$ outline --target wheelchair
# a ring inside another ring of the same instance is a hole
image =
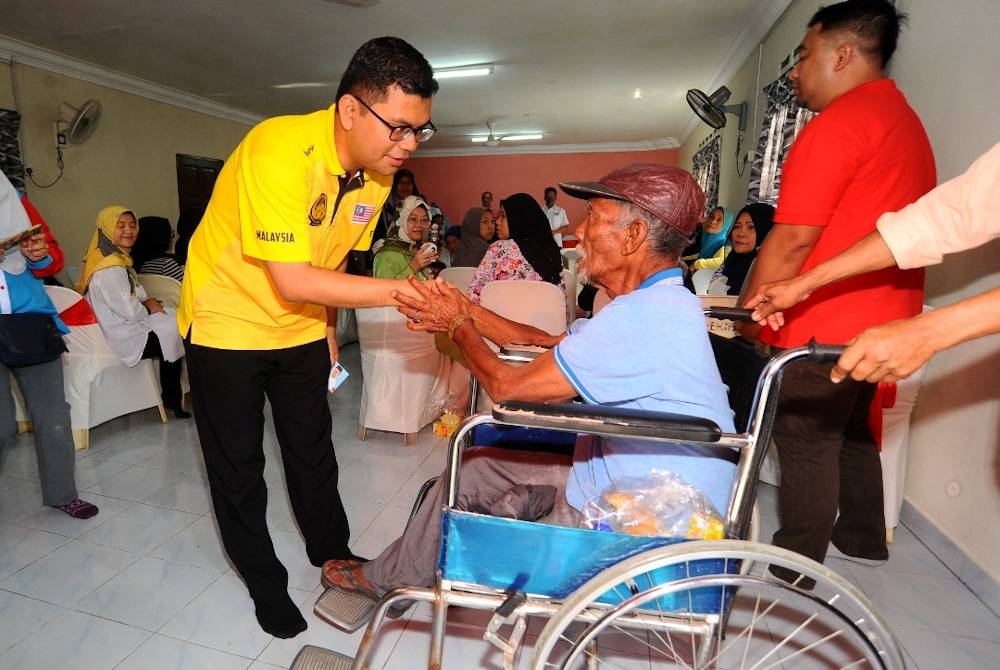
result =
[[[483,637],[498,647],[504,668],[687,668],[691,669],[770,668],[905,668],[896,638],[865,596],[847,580],[822,565],[785,549],[749,541],[758,473],[770,439],[782,368],[795,361],[834,362],[843,348],[813,344],[781,352],[764,365],[748,407],[746,431],[725,434],[711,420],[590,405],[501,402],[491,412],[469,416],[451,438],[444,478],[445,496],[436,582],[431,588],[402,587],[389,592],[376,604],[368,601],[373,612],[354,659],[317,647],[305,646],[291,666],[293,670],[368,668],[369,655],[384,619],[409,601],[429,602],[433,610],[428,668],[441,669],[449,606],[494,611]],[[477,430],[490,425],[561,434],[640,438],[657,442],[696,443],[739,453],[725,521],[725,539],[707,540],[630,535],[485,516],[456,508],[461,452],[474,443]],[[746,310],[709,308],[706,317],[748,320]],[[536,617],[549,620],[529,645],[525,644],[528,621]],[[342,612],[360,605],[342,602]]]

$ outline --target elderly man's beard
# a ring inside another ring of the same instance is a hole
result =
[[[591,284],[591,274],[589,266],[587,263],[587,254],[579,245],[576,247],[577,253],[577,274],[578,282],[582,284]]]

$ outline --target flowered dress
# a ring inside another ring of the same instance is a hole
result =
[[[545,281],[524,257],[516,243],[512,240],[499,240],[490,245],[469,286],[469,298],[475,304],[479,304],[481,292],[484,286],[492,281],[507,280],[524,280]],[[560,276],[559,288],[566,294],[565,277]]]

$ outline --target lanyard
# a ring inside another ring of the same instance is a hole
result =
[[[645,280],[639,285],[637,290],[647,288],[665,279],[676,279],[681,280],[683,276],[683,271],[679,268],[675,267],[656,272]],[[680,283],[679,281],[671,283]]]

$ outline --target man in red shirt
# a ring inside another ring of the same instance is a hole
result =
[[[744,295],[753,296],[762,283],[790,278],[837,254],[874,230],[877,216],[909,204],[936,185],[932,151],[921,122],[883,69],[894,52],[902,17],[886,0],[852,0],[821,8],[810,20],[808,32],[797,50],[799,59],[789,74],[798,100],[811,111],[822,112],[801,131],[784,164],[774,227],[761,249]],[[842,554],[867,562],[887,560],[879,455],[866,423],[875,385],[852,380],[836,385],[829,381],[830,365],[803,364],[790,368],[785,374],[774,434],[782,471],[780,502],[782,524],[772,542],[822,562],[831,541]],[[798,347],[814,337],[822,343],[845,344],[864,329],[921,312],[923,297],[923,271],[892,268],[855,277],[823,288],[786,313],[786,325],[779,332],[761,332],[760,341],[775,348]]]

